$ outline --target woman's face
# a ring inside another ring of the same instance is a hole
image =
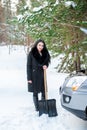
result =
[[[37,49],[40,53],[42,51],[44,47],[44,43],[40,42],[37,44]]]

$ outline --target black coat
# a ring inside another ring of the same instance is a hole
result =
[[[29,54],[27,58],[27,80],[32,80],[32,85],[34,89],[34,93],[44,92],[44,76],[43,65],[44,65],[48,66],[49,64],[49,54],[47,53],[42,54],[42,56],[40,56],[40,54],[36,51],[38,50],[32,50]]]

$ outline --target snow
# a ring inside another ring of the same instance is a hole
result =
[[[82,28],[81,26],[80,30],[84,32],[86,35],[87,33],[87,28]]]
[[[73,1],[66,1],[65,4],[66,7],[68,7],[72,6],[74,8],[78,5]]]
[[[9,52],[8,47],[4,46],[1,46],[0,49],[0,130],[48,130],[46,129],[53,130],[77,130],[77,129],[81,130],[85,130],[87,129],[87,125],[86,121],[84,121],[78,118],[72,114],[62,108],[60,102],[59,88],[62,83],[67,75],[67,74],[62,73],[58,73],[56,72],[58,71],[53,68],[58,64],[58,60],[56,58],[52,59],[51,65],[49,67],[47,71],[48,91],[48,95],[49,99],[56,99],[56,103],[58,114],[58,116],[56,117],[48,117],[48,115],[47,114],[43,114],[43,115],[39,117],[38,114],[39,113],[35,111],[32,99],[32,93],[27,92],[26,70],[26,54],[23,46],[14,46],[11,48],[11,52],[9,55]],[[40,99],[40,94],[39,97]]]
[[[18,0],[11,0],[9,5],[9,7],[11,3],[11,10],[16,11],[16,5],[18,4]],[[8,2],[4,0],[1,0],[2,6],[6,6],[4,5],[8,4]]]

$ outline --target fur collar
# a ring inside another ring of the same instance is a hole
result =
[[[42,56],[40,55],[37,49],[38,48],[33,48],[31,52],[32,52],[32,54],[36,60],[39,64],[44,64],[45,61],[47,57],[47,52],[43,51],[42,52]]]

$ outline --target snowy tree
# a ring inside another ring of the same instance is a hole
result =
[[[62,60],[61,64],[58,64],[58,71],[74,71],[72,70],[80,71],[81,67],[87,67],[86,49],[87,47],[87,39],[86,37],[87,35],[83,33],[80,29],[82,27],[86,28],[87,26],[87,21],[86,23],[87,17],[86,18],[87,11],[86,6],[87,8],[87,2],[86,0],[82,1],[76,0],[70,2],[68,1],[62,1],[60,0],[59,2],[56,0],[30,0],[30,4],[31,3],[28,7],[25,0],[24,2],[24,0],[20,2],[22,3],[18,11],[18,17],[17,15],[18,21],[18,23],[24,27],[24,32],[34,39],[41,38],[45,40],[47,44],[49,49],[53,52],[54,55],[63,54]]]

